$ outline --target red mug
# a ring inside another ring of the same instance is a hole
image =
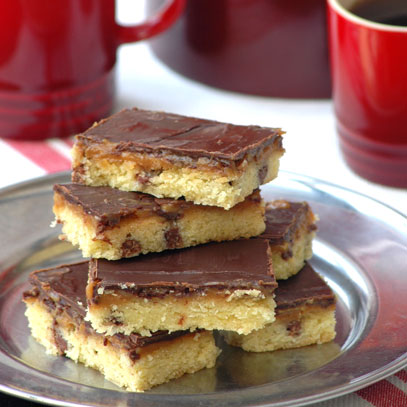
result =
[[[407,187],[407,27],[375,22],[354,14],[364,7],[367,15],[371,6],[371,13],[380,11],[380,5],[387,12],[396,10],[387,0],[364,2],[357,0],[327,0],[330,54],[333,86],[333,99],[340,145],[344,158],[352,170],[363,177],[374,182],[395,187]],[[407,16],[407,2],[398,1]],[[376,18],[380,21],[379,13]]]
[[[330,98],[330,77],[326,31],[326,0],[187,0],[185,11],[173,26],[162,35],[154,39],[149,43],[157,56],[172,69],[188,77],[212,86],[237,92],[266,96],[293,98]],[[147,4],[149,11],[154,10],[163,0],[149,0]]]
[[[0,137],[19,139],[38,139],[67,136],[83,130],[97,120],[109,114],[112,108],[114,89],[114,69],[117,47],[121,44],[145,39],[160,33],[171,25],[182,11],[185,0],[167,1],[163,8],[143,24],[126,27],[118,25],[115,20],[115,0],[0,0]]]

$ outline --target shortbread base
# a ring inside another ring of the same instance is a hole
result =
[[[142,298],[122,290],[106,291],[99,296],[97,303],[91,303],[88,308],[87,317],[96,331],[109,334],[120,333],[128,334],[132,332],[136,332],[144,336],[149,336],[152,332],[160,330],[167,330],[171,332],[179,330],[194,330],[198,328],[210,330],[229,330],[244,334],[263,327],[267,324],[274,321],[274,312],[275,304],[272,294],[265,296],[260,290],[237,290],[217,294],[209,293],[194,293],[180,296],[170,295],[162,297]]]
[[[296,310],[288,312],[284,312],[276,316],[276,321],[259,330],[254,331],[247,335],[240,335],[234,332],[222,332],[223,337],[229,345],[240,347],[245,351],[256,352],[261,352],[272,351],[280,349],[290,349],[297,348],[313,344],[320,344],[332,341],[335,337],[335,304],[325,308],[323,307],[311,306],[305,307],[300,311]]]

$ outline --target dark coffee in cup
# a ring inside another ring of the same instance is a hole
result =
[[[354,14],[362,18],[375,22],[385,24],[401,26],[407,26],[407,0],[367,0],[365,1],[360,1],[350,8],[350,11]]]

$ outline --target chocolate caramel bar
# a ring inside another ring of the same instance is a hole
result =
[[[249,239],[218,243],[213,243],[175,251],[149,254],[130,259],[111,261],[100,259],[91,259],[87,290],[88,310],[87,317],[96,331],[109,334],[120,333],[128,334],[136,332],[146,336],[157,330],[166,330],[170,331],[204,329],[225,329],[247,334],[274,320],[274,304],[273,293],[277,285],[273,274],[268,252],[268,243],[264,240]]]
[[[227,211],[218,207],[198,205],[179,199],[156,198],[144,193],[123,191],[108,187],[93,187],[77,184],[56,184],[54,188],[54,211],[56,222],[62,224],[62,234],[60,238],[69,241],[80,248],[84,257],[102,258],[113,260],[131,257],[150,252],[158,252],[168,249],[176,249],[214,241],[220,241],[247,238],[258,235],[265,230],[264,215],[264,204],[257,189],[243,201]]]
[[[262,329],[257,330],[247,335],[240,335],[234,332],[222,332],[227,344],[240,347],[246,351],[259,352],[296,348],[313,344],[319,344],[331,341],[335,336],[335,295],[329,287],[307,262],[302,270],[294,276],[280,282],[275,292],[276,310],[276,320]]]
[[[241,126],[161,112],[146,111],[135,108],[124,110],[98,123],[83,133],[76,136],[76,141],[72,151],[73,164],[72,181],[92,186],[108,186],[128,191],[136,191],[148,193],[155,196],[177,199],[181,197],[195,203],[229,209],[243,200],[262,184],[269,182],[277,176],[280,158],[284,153],[281,129],[255,126]]]
[[[286,279],[300,271],[304,265],[306,260],[309,260],[312,256],[312,241],[315,236],[315,232],[317,228],[316,223],[317,219],[307,202],[290,202],[286,200],[275,200],[266,204],[266,230],[258,238],[264,239],[269,242],[272,258],[273,270],[277,280]]]
[[[88,273],[88,261],[34,272],[30,276],[31,290],[24,293],[24,300],[26,304],[26,312],[33,337],[44,346],[49,354],[64,356],[98,370],[110,381],[130,391],[143,391],[187,373],[193,373],[201,369],[214,366],[219,351],[215,345],[212,333],[208,331],[199,331],[192,333],[188,331],[166,332],[155,332],[147,338],[133,333],[127,336],[122,334],[107,336],[97,333],[84,319],[86,311],[86,301],[85,290]]]

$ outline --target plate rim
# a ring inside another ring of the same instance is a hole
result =
[[[407,366],[407,346],[405,352],[395,359],[377,369],[372,375],[365,377],[361,377],[346,386],[342,386],[323,393],[321,399],[321,394],[312,395],[289,401],[255,404],[256,405],[279,407],[288,406],[298,406],[307,405],[315,402],[325,401],[351,393],[381,380],[393,374]],[[49,187],[52,192],[52,184],[65,178],[69,182],[69,171],[65,171],[46,175],[7,186],[0,189],[0,203],[5,195],[17,193],[30,188],[34,189],[43,186]],[[280,174],[287,176],[294,182],[305,181],[325,185],[341,190],[349,192],[357,196],[363,197],[389,210],[394,214],[402,217],[404,221],[407,221],[407,216],[400,211],[381,201],[364,194],[328,181],[323,180],[313,177],[289,171],[280,170]],[[12,396],[21,398],[32,401],[54,405],[63,406],[73,406],[88,405],[65,400],[57,400],[48,395],[42,396],[31,392],[27,392],[27,389],[13,389],[0,383],[0,391]],[[168,396],[168,394],[140,393],[130,393],[107,389],[102,389],[96,388],[101,392],[111,392],[123,394],[134,394],[138,395],[142,394],[149,399],[154,399]],[[223,390],[216,393],[216,395],[224,395],[231,392],[238,393],[247,393],[247,387],[246,389],[228,390]],[[186,399],[191,398],[195,399],[200,395],[192,394],[177,394],[176,397]],[[84,384],[71,382],[65,380],[66,383],[96,389],[95,387]],[[0,347],[0,367],[4,366],[4,353]],[[248,388],[251,390],[269,385],[265,384],[260,386],[255,386]],[[30,367],[30,369],[34,369],[42,376],[46,378],[46,374],[42,372]],[[22,364],[23,362],[16,360],[16,362]],[[64,380],[57,377],[57,380]],[[96,404],[103,406],[106,404]]]

